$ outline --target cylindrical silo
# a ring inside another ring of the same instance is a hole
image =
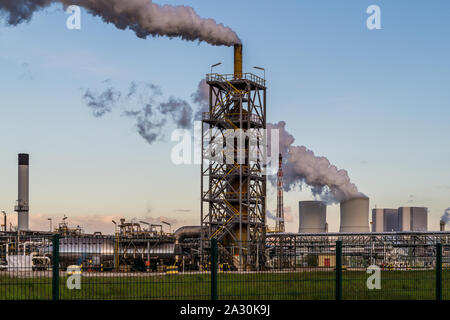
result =
[[[327,231],[326,222],[326,203],[319,201],[299,201],[299,233],[323,233]]]
[[[357,232],[364,233],[369,232],[369,198],[365,197],[361,197],[355,198],[340,203],[340,215],[341,219],[340,224],[340,232]]]

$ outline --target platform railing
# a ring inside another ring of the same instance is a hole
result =
[[[206,80],[209,81],[223,81],[244,80],[248,80],[258,84],[265,87],[266,85],[266,80],[256,75],[251,73],[233,74],[225,74],[211,73],[206,75]]]

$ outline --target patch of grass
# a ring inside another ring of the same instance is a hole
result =
[[[197,300],[210,299],[210,274],[174,275],[158,276],[147,274],[129,276],[113,277],[104,276],[100,277],[93,276],[82,277],[81,290],[69,290],[66,285],[67,277],[60,277],[60,299],[133,299],[169,300],[178,299]],[[311,272],[262,273],[218,273],[218,289],[219,299],[227,300],[238,299],[269,299],[293,300],[314,299],[335,299],[335,274],[331,271],[315,271]],[[427,271],[381,271],[381,290],[368,290],[366,282],[369,275],[362,271],[343,271],[343,299],[435,299],[435,273],[432,269]],[[0,277],[0,300],[17,299],[52,299],[52,277],[30,278],[10,277],[3,274]],[[444,270],[443,275],[443,292],[444,298],[450,299],[450,271]]]

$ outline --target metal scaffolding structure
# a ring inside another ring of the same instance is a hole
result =
[[[256,141],[249,142],[248,131],[266,129],[266,91],[265,80],[250,73],[237,73],[230,75],[208,74],[206,79],[209,86],[209,112],[204,112],[202,120],[202,154],[201,177],[201,222],[203,232],[202,239],[207,240],[217,238],[219,245],[219,250],[229,255],[229,263],[239,269],[246,268],[258,268],[258,264],[262,263],[262,248],[257,248],[265,236],[266,188],[266,178],[263,172],[264,163],[260,156],[255,158],[251,154],[265,155],[265,144],[260,136],[256,136]]]
[[[283,181],[282,160],[282,156],[280,152],[279,157],[279,167],[277,175],[277,201],[276,226],[276,230],[279,232],[285,232],[284,208],[283,199]]]
[[[436,243],[441,243],[444,247],[444,262],[448,264],[450,253],[450,232],[385,232],[381,233],[318,233],[314,234],[284,233],[271,233],[267,234],[265,245],[269,256],[276,256],[276,263],[270,262],[271,258],[266,259],[269,265],[283,268],[290,267],[302,266],[309,257],[334,256],[336,241],[341,241],[343,246],[344,263],[355,268],[365,268],[370,265],[387,266],[397,269],[422,268],[433,267]]]

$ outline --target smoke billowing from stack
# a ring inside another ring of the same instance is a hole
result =
[[[300,186],[304,183],[310,186],[315,197],[329,204],[348,200],[354,198],[365,197],[350,180],[346,170],[340,169],[330,163],[326,157],[316,156],[314,152],[303,146],[297,146],[293,145],[295,139],[285,128],[286,123],[282,120],[280,123],[266,125],[268,129],[279,129],[280,148],[280,152],[286,160],[283,166],[284,174],[284,188],[287,192],[297,185]]]
[[[443,214],[440,221],[441,221],[445,224],[449,223],[450,219],[450,207],[446,209]]]
[[[314,152],[303,146],[294,146],[295,138],[285,129],[286,123],[282,121],[274,124],[268,122],[267,127],[270,136],[270,129],[279,129],[279,149],[283,159],[283,186],[285,191],[289,191],[296,186],[300,186],[304,183],[310,186],[315,197],[328,204],[346,201],[355,198],[365,197],[350,180],[347,171],[336,167],[325,157],[316,156]],[[202,107],[201,111],[205,111],[208,104],[208,89],[204,80],[199,83],[197,92],[192,95],[194,101]],[[271,177],[270,180],[275,187],[278,181],[275,178]],[[200,112],[196,115],[196,119],[200,117]],[[239,69],[235,70],[235,74],[239,73]],[[270,137],[267,142],[271,143]],[[271,150],[270,145],[267,150]]]
[[[0,0],[0,10],[6,17],[7,25],[17,25],[24,22],[30,21],[34,13],[56,3],[64,6],[77,5],[83,7],[92,15],[101,17],[104,22],[113,24],[119,29],[132,29],[139,38],[162,36],[175,37],[190,41],[204,41],[212,45],[221,45],[230,46],[241,43],[235,32],[222,24],[218,24],[215,20],[201,18],[192,7],[180,5],[176,6],[155,4],[150,0]]]

